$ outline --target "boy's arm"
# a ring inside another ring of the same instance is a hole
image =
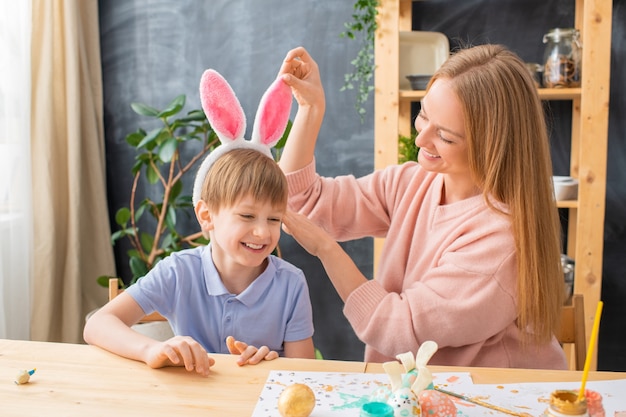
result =
[[[135,331],[130,327],[141,319],[145,314],[137,302],[128,294],[122,293],[109,302],[90,317],[85,326],[83,336],[86,342],[127,358],[143,362],[153,368],[160,368],[166,366],[184,366],[189,371],[195,370],[199,374],[208,375],[210,366],[215,362],[209,357],[201,345],[190,337],[177,336],[164,342],[157,341]]]
[[[296,358],[315,359],[315,350],[313,340],[312,338],[309,338],[301,340],[292,342],[284,342],[284,356],[288,358]]]
[[[86,323],[83,334],[85,341],[90,344],[96,345],[124,357],[145,362],[142,353],[155,341],[134,331],[130,327],[141,319],[145,314],[137,302],[129,295],[123,292],[106,304],[92,315]]]

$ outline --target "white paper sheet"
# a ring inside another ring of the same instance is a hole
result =
[[[277,409],[277,400],[284,387],[296,383],[304,383],[314,391],[316,398],[316,405],[310,417],[329,417],[340,416],[344,417],[359,416],[362,405],[369,401],[369,396],[375,389],[384,385],[389,386],[387,374],[275,371],[271,371],[254,410],[253,417],[281,417]],[[581,383],[564,382],[548,383],[490,384],[474,384],[469,373],[433,373],[433,383],[449,391],[478,398],[488,403],[512,410],[538,416],[547,408],[550,393],[558,389],[578,389]],[[587,381],[586,388],[600,393],[603,398],[603,404],[607,417],[617,417],[619,412],[626,413],[626,379],[610,381]],[[458,411],[456,416],[505,416],[506,414],[453,398]]]

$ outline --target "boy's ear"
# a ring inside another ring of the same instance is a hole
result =
[[[203,232],[208,232],[214,228],[214,225],[212,219],[211,213],[205,201],[199,200],[196,205],[194,209],[196,216],[199,223]]]

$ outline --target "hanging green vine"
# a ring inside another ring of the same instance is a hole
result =
[[[363,123],[365,112],[364,103],[368,100],[370,92],[374,90],[373,82],[374,70],[374,46],[375,34],[377,27],[376,19],[378,12],[377,8],[379,4],[379,0],[356,0],[354,6],[354,12],[352,15],[352,21],[344,23],[346,30],[339,35],[346,38],[355,39],[357,33],[363,33],[361,48],[356,57],[351,63],[354,67],[353,72],[345,74],[345,79],[341,91],[355,89],[355,84],[357,93],[355,107]]]

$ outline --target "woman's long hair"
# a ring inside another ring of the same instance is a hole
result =
[[[542,104],[531,76],[524,63],[517,55],[500,45],[481,45],[458,51],[443,64],[430,82],[442,77],[451,79],[453,87],[463,106],[471,173],[489,205],[496,210],[490,200],[494,199],[507,205],[516,243],[518,271],[518,327],[522,330],[523,340],[542,343],[551,339],[559,323],[564,291],[563,275],[560,261],[561,245],[559,215],[553,198],[552,167],[547,129]]]

